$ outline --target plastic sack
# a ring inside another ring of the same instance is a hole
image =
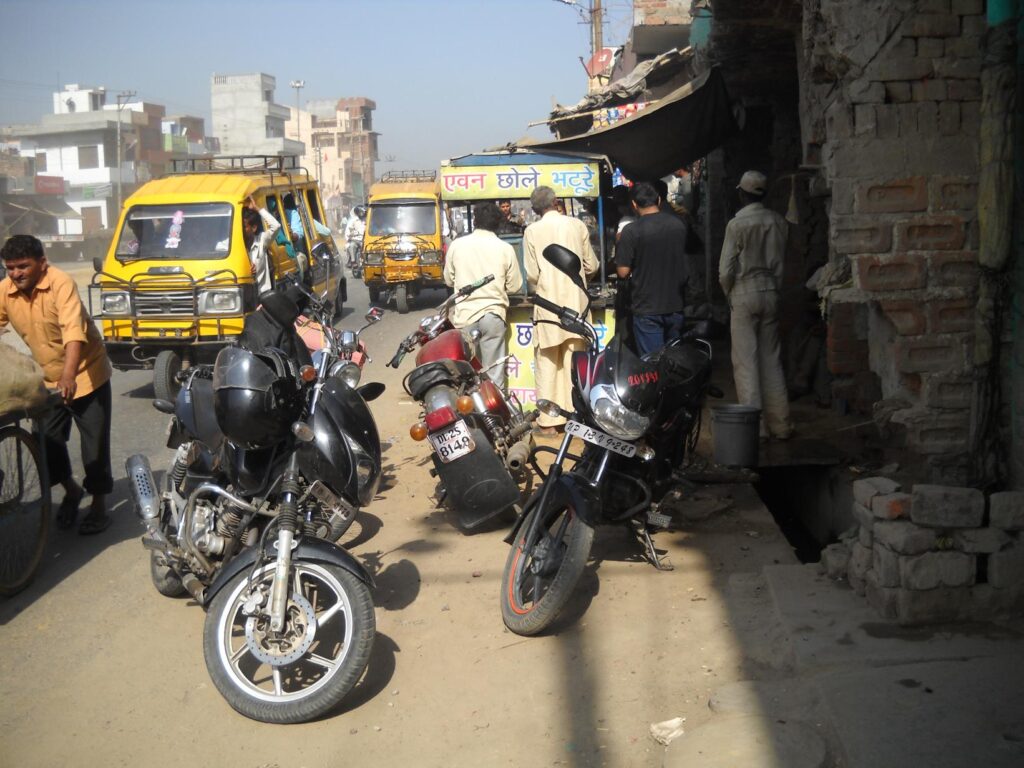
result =
[[[29,355],[22,353],[5,343],[0,342],[0,414],[18,410],[30,409],[41,406],[47,401],[48,393],[44,383],[44,377],[42,369]]]

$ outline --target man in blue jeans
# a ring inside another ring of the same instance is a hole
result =
[[[680,337],[684,318],[685,291],[688,278],[685,247],[687,230],[685,224],[675,215],[661,211],[659,195],[652,184],[642,182],[635,184],[630,193],[632,204],[639,218],[622,231],[616,250],[616,268],[620,280],[628,280],[635,338],[638,354],[643,355],[659,349],[668,342]]]

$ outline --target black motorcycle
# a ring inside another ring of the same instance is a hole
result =
[[[512,545],[504,569],[500,601],[504,624],[517,635],[535,635],[549,626],[566,604],[585,567],[597,525],[623,523],[632,526],[653,565],[663,569],[650,536],[651,530],[668,526],[670,519],[658,511],[658,502],[674,484],[673,473],[696,444],[702,406],[707,395],[722,396],[710,383],[711,345],[699,336],[707,332],[708,326],[698,327],[685,338],[641,359],[617,335],[602,351],[586,310],[581,314],[537,296],[534,301],[557,316],[559,326],[586,339],[589,349],[572,355],[573,412],[567,412],[551,401],[538,400],[539,410],[568,419],[559,449],[539,447],[531,453],[531,463],[543,479],[506,541]],[[584,291],[578,256],[559,245],[545,247],[543,256]],[[557,454],[545,476],[535,458],[541,450]],[[583,442],[580,454],[570,452],[574,438]]]
[[[261,295],[262,306],[247,323],[241,346],[226,347],[213,365],[189,369],[175,403],[155,401],[158,410],[172,414],[167,446],[177,448],[160,492],[144,455],[134,455],[125,463],[136,508],[148,529],[142,544],[150,550],[153,585],[164,595],[189,594],[207,610],[204,632],[204,654],[208,670],[218,690],[238,712],[257,720],[280,723],[305,722],[331,711],[357,682],[367,664],[376,629],[370,576],[353,556],[333,543],[375,494],[381,477],[381,448],[376,426],[366,403],[384,391],[380,383],[354,389],[340,376],[329,375],[338,356],[328,349],[317,355],[315,368],[293,327],[300,308],[283,291]],[[323,323],[328,321],[331,307],[321,304],[313,309]]]

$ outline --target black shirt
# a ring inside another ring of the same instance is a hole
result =
[[[676,215],[661,212],[641,216],[622,230],[616,249],[616,267],[630,267],[631,304],[635,315],[652,315],[682,312],[685,304],[685,288],[688,278],[685,248],[687,227]]]

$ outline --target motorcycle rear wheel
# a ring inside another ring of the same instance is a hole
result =
[[[239,574],[218,593],[209,608],[204,627],[204,655],[208,671],[217,689],[234,709],[249,718],[268,723],[297,723],[310,721],[333,710],[358,681],[367,665],[375,633],[374,607],[368,587],[356,577],[336,565],[298,560],[293,565],[287,612],[287,628],[280,639],[268,632],[269,620],[248,616],[242,611],[250,594],[248,569]],[[275,563],[267,563],[254,579],[268,596]]]
[[[508,629],[517,635],[530,636],[542,632],[553,623],[568,601],[584,570],[594,537],[594,529],[580,520],[569,503],[556,497],[542,511],[536,506],[529,510],[513,541],[504,569],[500,601],[503,621]],[[536,530],[529,541],[532,518],[540,516]]]

